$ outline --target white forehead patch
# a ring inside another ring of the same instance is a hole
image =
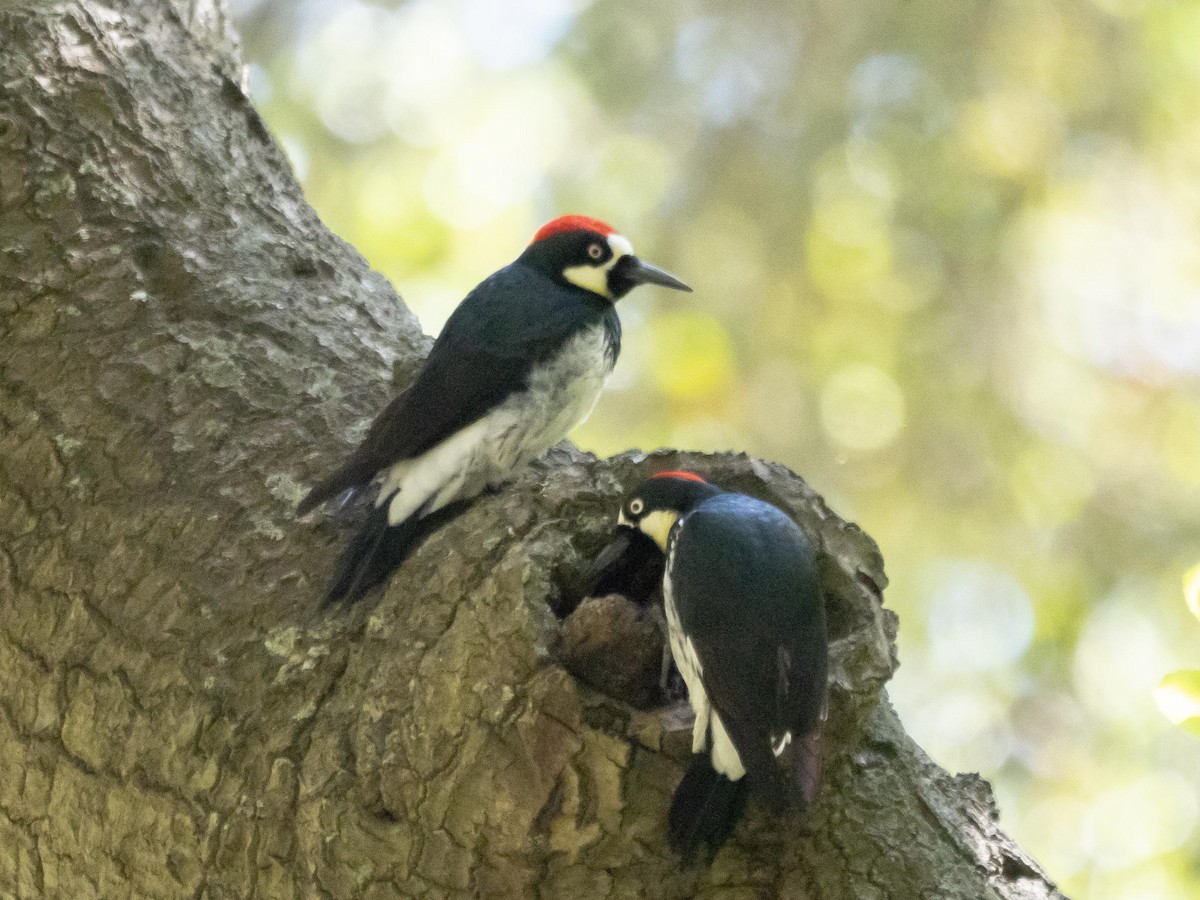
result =
[[[604,297],[610,297],[608,286],[608,273],[623,256],[633,254],[632,243],[622,235],[613,232],[606,238],[612,253],[612,257],[601,266],[584,264],[565,268],[563,276],[571,283]]]
[[[607,237],[608,243],[613,252],[613,256],[606,267],[608,268],[623,256],[633,254],[633,249],[632,244],[627,238],[620,234],[614,232]]]

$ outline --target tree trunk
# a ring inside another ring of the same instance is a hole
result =
[[[297,522],[291,512],[303,486],[338,460],[391,391],[389,368],[404,382],[430,344],[390,286],[318,221],[237,81],[237,48],[218,2],[24,2],[0,10],[0,691],[0,896],[25,898],[546,897],[1044,898],[1062,896],[999,828],[986,782],[940,771],[905,734],[882,689],[894,668],[895,616],[881,607],[882,561],[872,540],[837,517],[790,471],[741,456],[596,459],[566,447],[434,535],[381,591],[349,611],[319,612],[319,595],[346,526]],[[719,481],[784,502],[825,548],[833,685],[824,792],[805,823],[773,821],[754,809],[711,867],[683,871],[664,846],[666,806],[686,755],[687,735],[667,716],[627,704],[648,699],[642,672],[604,692],[576,680],[586,643],[620,673],[656,646],[643,617],[610,598],[558,619],[609,529],[620,493],[663,462],[699,466]]]

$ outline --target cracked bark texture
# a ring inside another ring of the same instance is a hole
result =
[[[500,494],[486,497],[423,546],[382,591],[348,612],[318,613],[318,596],[346,526],[295,522],[291,509],[305,485],[347,449],[389,392],[412,373],[430,343],[390,286],[318,221],[237,82],[237,48],[218,1],[7,4],[0,11],[0,556],[0,897],[35,898],[539,897],[1038,898],[1062,896],[1000,829],[986,783],[940,771],[905,734],[882,689],[894,668],[895,617],[881,607],[882,561],[873,542],[785,469],[739,456],[594,459],[564,446]],[[585,636],[591,669],[606,639],[614,670],[632,660],[655,677],[638,611],[581,608],[567,643],[557,615],[609,531],[617,498],[650,469],[692,464],[724,482],[785,504],[825,548],[833,682],[825,788],[807,823],[773,822],[754,810],[710,868],[681,871],[663,845],[665,809],[688,750],[680,723],[587,686],[567,672],[560,650],[586,626],[612,632]]]

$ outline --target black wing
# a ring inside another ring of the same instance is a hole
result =
[[[691,638],[702,668],[701,678],[712,705],[724,723],[755,788],[778,804],[790,793],[811,800],[819,759],[811,737],[819,732],[824,714],[827,685],[827,643],[823,602],[818,585],[815,552],[800,528],[778,509],[743,495],[722,494],[704,503],[685,518],[674,548],[673,570],[687,573],[686,581],[676,586],[674,596],[683,628]]]
[[[417,456],[478,419],[512,393],[526,388],[530,370],[551,355],[573,332],[603,320],[614,334],[614,353],[619,346],[619,321],[611,302],[582,290],[562,287],[544,275],[518,262],[499,270],[474,289],[452,313],[413,384],[393,400],[375,420],[361,444],[343,466],[311,490],[297,508],[301,514],[350,487],[363,485],[384,469],[401,460]]]

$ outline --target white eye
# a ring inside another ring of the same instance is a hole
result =
[[[604,251],[602,246],[597,243],[593,243],[588,246],[587,252],[590,257],[595,260],[599,260],[603,255]]]
[[[637,498],[630,502],[629,506],[629,510],[632,515],[637,515],[641,514],[644,508],[644,500]]]

